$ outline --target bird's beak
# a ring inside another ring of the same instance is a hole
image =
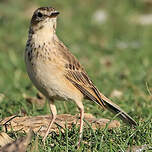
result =
[[[50,16],[51,17],[55,17],[60,14],[58,11],[54,11],[56,12],[52,12]]]

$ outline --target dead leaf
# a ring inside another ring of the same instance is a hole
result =
[[[135,24],[139,24],[144,26],[148,25],[152,25],[152,13],[148,13],[150,14],[145,14],[135,15],[131,17],[130,22]]]
[[[36,116],[30,117],[26,116],[22,117],[15,117],[13,120],[12,117],[11,117],[6,118],[2,121],[1,121],[0,125],[3,125],[7,126],[7,130],[10,131],[12,128],[14,132],[15,131],[18,131],[29,132],[30,128],[36,133],[37,133],[42,136],[44,135],[47,129],[47,127],[51,119],[51,115],[45,115],[43,116]],[[60,114],[62,115],[57,115],[55,122],[50,130],[50,132],[53,131],[58,132],[58,126],[60,126],[61,130],[63,130],[65,129],[65,125],[67,122],[67,127],[70,128],[72,127],[72,124],[76,124],[78,126],[80,125],[79,116],[80,115],[75,115],[75,116],[68,114]],[[109,128],[116,128],[120,127],[120,123],[118,121],[114,120],[109,123],[109,119],[104,119],[102,118],[98,119],[93,116],[90,114],[85,114],[85,118],[84,119],[89,123],[90,123],[93,129],[102,128],[104,128],[108,122],[109,124],[108,127]],[[89,126],[85,123],[83,124],[87,127]],[[7,125],[6,124],[6,122],[9,122]],[[9,120],[11,118],[10,122]],[[5,126],[4,129],[6,128]]]
[[[0,146],[2,147],[9,143],[13,142],[14,141],[11,137],[7,136],[9,135],[4,132],[1,132],[0,135]]]
[[[148,7],[149,5],[152,6],[152,0],[143,0],[143,1]]]
[[[108,68],[110,68],[112,66],[113,62],[113,57],[105,56],[101,58],[100,59],[100,64],[101,64],[107,67]]]
[[[4,146],[0,149],[0,152],[26,152],[27,147],[29,144],[31,140],[32,136],[32,131],[30,131],[26,137],[22,137],[13,142],[10,143]]]
[[[116,90],[116,89],[112,91],[111,96],[112,97],[121,98],[122,94],[123,95],[122,91]]]
[[[107,12],[105,10],[99,9],[101,10],[97,10],[93,13],[92,20],[92,21],[95,25],[95,23],[100,24],[104,24],[106,21],[108,17]]]
[[[44,105],[46,101],[45,95],[44,97],[39,91],[36,96],[37,97],[32,97],[28,96],[25,94],[23,94],[23,96],[26,100],[28,102],[36,105],[38,109],[39,108],[42,108]]]
[[[143,145],[141,146],[134,146],[130,147],[125,151],[128,152],[143,152],[143,151],[152,149],[152,146],[151,148],[147,146],[149,145]]]

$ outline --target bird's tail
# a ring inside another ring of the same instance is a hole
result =
[[[115,114],[118,114],[119,113],[118,117],[123,120],[123,121],[131,126],[136,126],[137,125],[136,121],[125,112],[117,105],[112,102],[111,100],[106,97],[101,93],[100,94],[102,102],[98,100],[98,104],[102,106],[103,108],[103,104],[101,103],[104,103],[104,107],[108,109],[110,111]]]
[[[113,103],[110,99],[107,98],[101,93],[99,91],[91,82],[91,84],[92,87],[85,86],[87,87],[80,85],[82,84],[77,83],[71,79],[69,78],[68,78],[80,91],[84,94],[85,98],[93,101],[99,105],[104,108],[106,108],[115,114],[119,114],[118,117],[123,120],[123,121],[131,126],[136,126],[137,124],[133,118],[132,118],[117,105]],[[86,76],[87,80],[90,80],[87,78]],[[90,84],[90,81],[89,82]]]

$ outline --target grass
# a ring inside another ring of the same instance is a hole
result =
[[[122,123],[120,128],[112,130],[97,129],[94,133],[90,128],[84,130],[83,140],[79,150],[76,150],[75,145],[78,138],[78,129],[74,126],[65,132],[57,134],[54,131],[47,140],[46,148],[42,146],[41,137],[38,137],[38,143],[39,151],[111,151],[124,151],[130,146],[138,146],[146,144],[152,147],[152,75],[152,52],[151,50],[152,46],[151,42],[152,38],[152,25],[143,25],[137,22],[140,15],[151,13],[151,9],[152,5],[148,5],[143,1],[129,1],[113,0],[107,1],[99,0],[93,1],[89,0],[83,1],[69,1],[67,0],[63,1],[57,0],[52,2],[48,0],[44,1],[36,0],[31,1],[21,0],[4,0],[0,2],[0,78],[0,93],[5,96],[0,101],[0,119],[16,114],[23,115],[40,115],[49,114],[49,108],[47,104],[42,108],[37,108],[36,105],[29,105],[24,98],[24,94],[34,97],[37,91],[29,80],[25,69],[24,60],[24,51],[27,38],[28,28],[33,9],[42,6],[52,6],[58,9],[61,13],[58,19],[57,33],[62,41],[68,46],[73,54],[79,59],[98,88],[107,96],[111,98],[135,119],[139,125],[135,130]],[[91,113],[97,117],[103,117],[112,119],[113,115],[107,111],[103,111],[96,105],[88,101],[84,101],[85,107],[85,112]],[[68,104],[57,100],[56,105],[59,114],[64,113],[69,113],[74,114],[78,112],[74,103]],[[107,13],[107,19],[102,22],[94,17],[101,13],[101,9]],[[110,96],[114,89],[122,92],[122,96],[118,98]],[[35,144],[37,137],[34,135],[31,147]]]

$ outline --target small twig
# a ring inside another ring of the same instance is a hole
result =
[[[17,117],[21,117],[17,115],[16,115],[14,116],[13,116],[3,124],[5,128],[6,133],[8,130],[7,129],[7,124],[8,126],[7,122],[8,123],[12,120]]]

